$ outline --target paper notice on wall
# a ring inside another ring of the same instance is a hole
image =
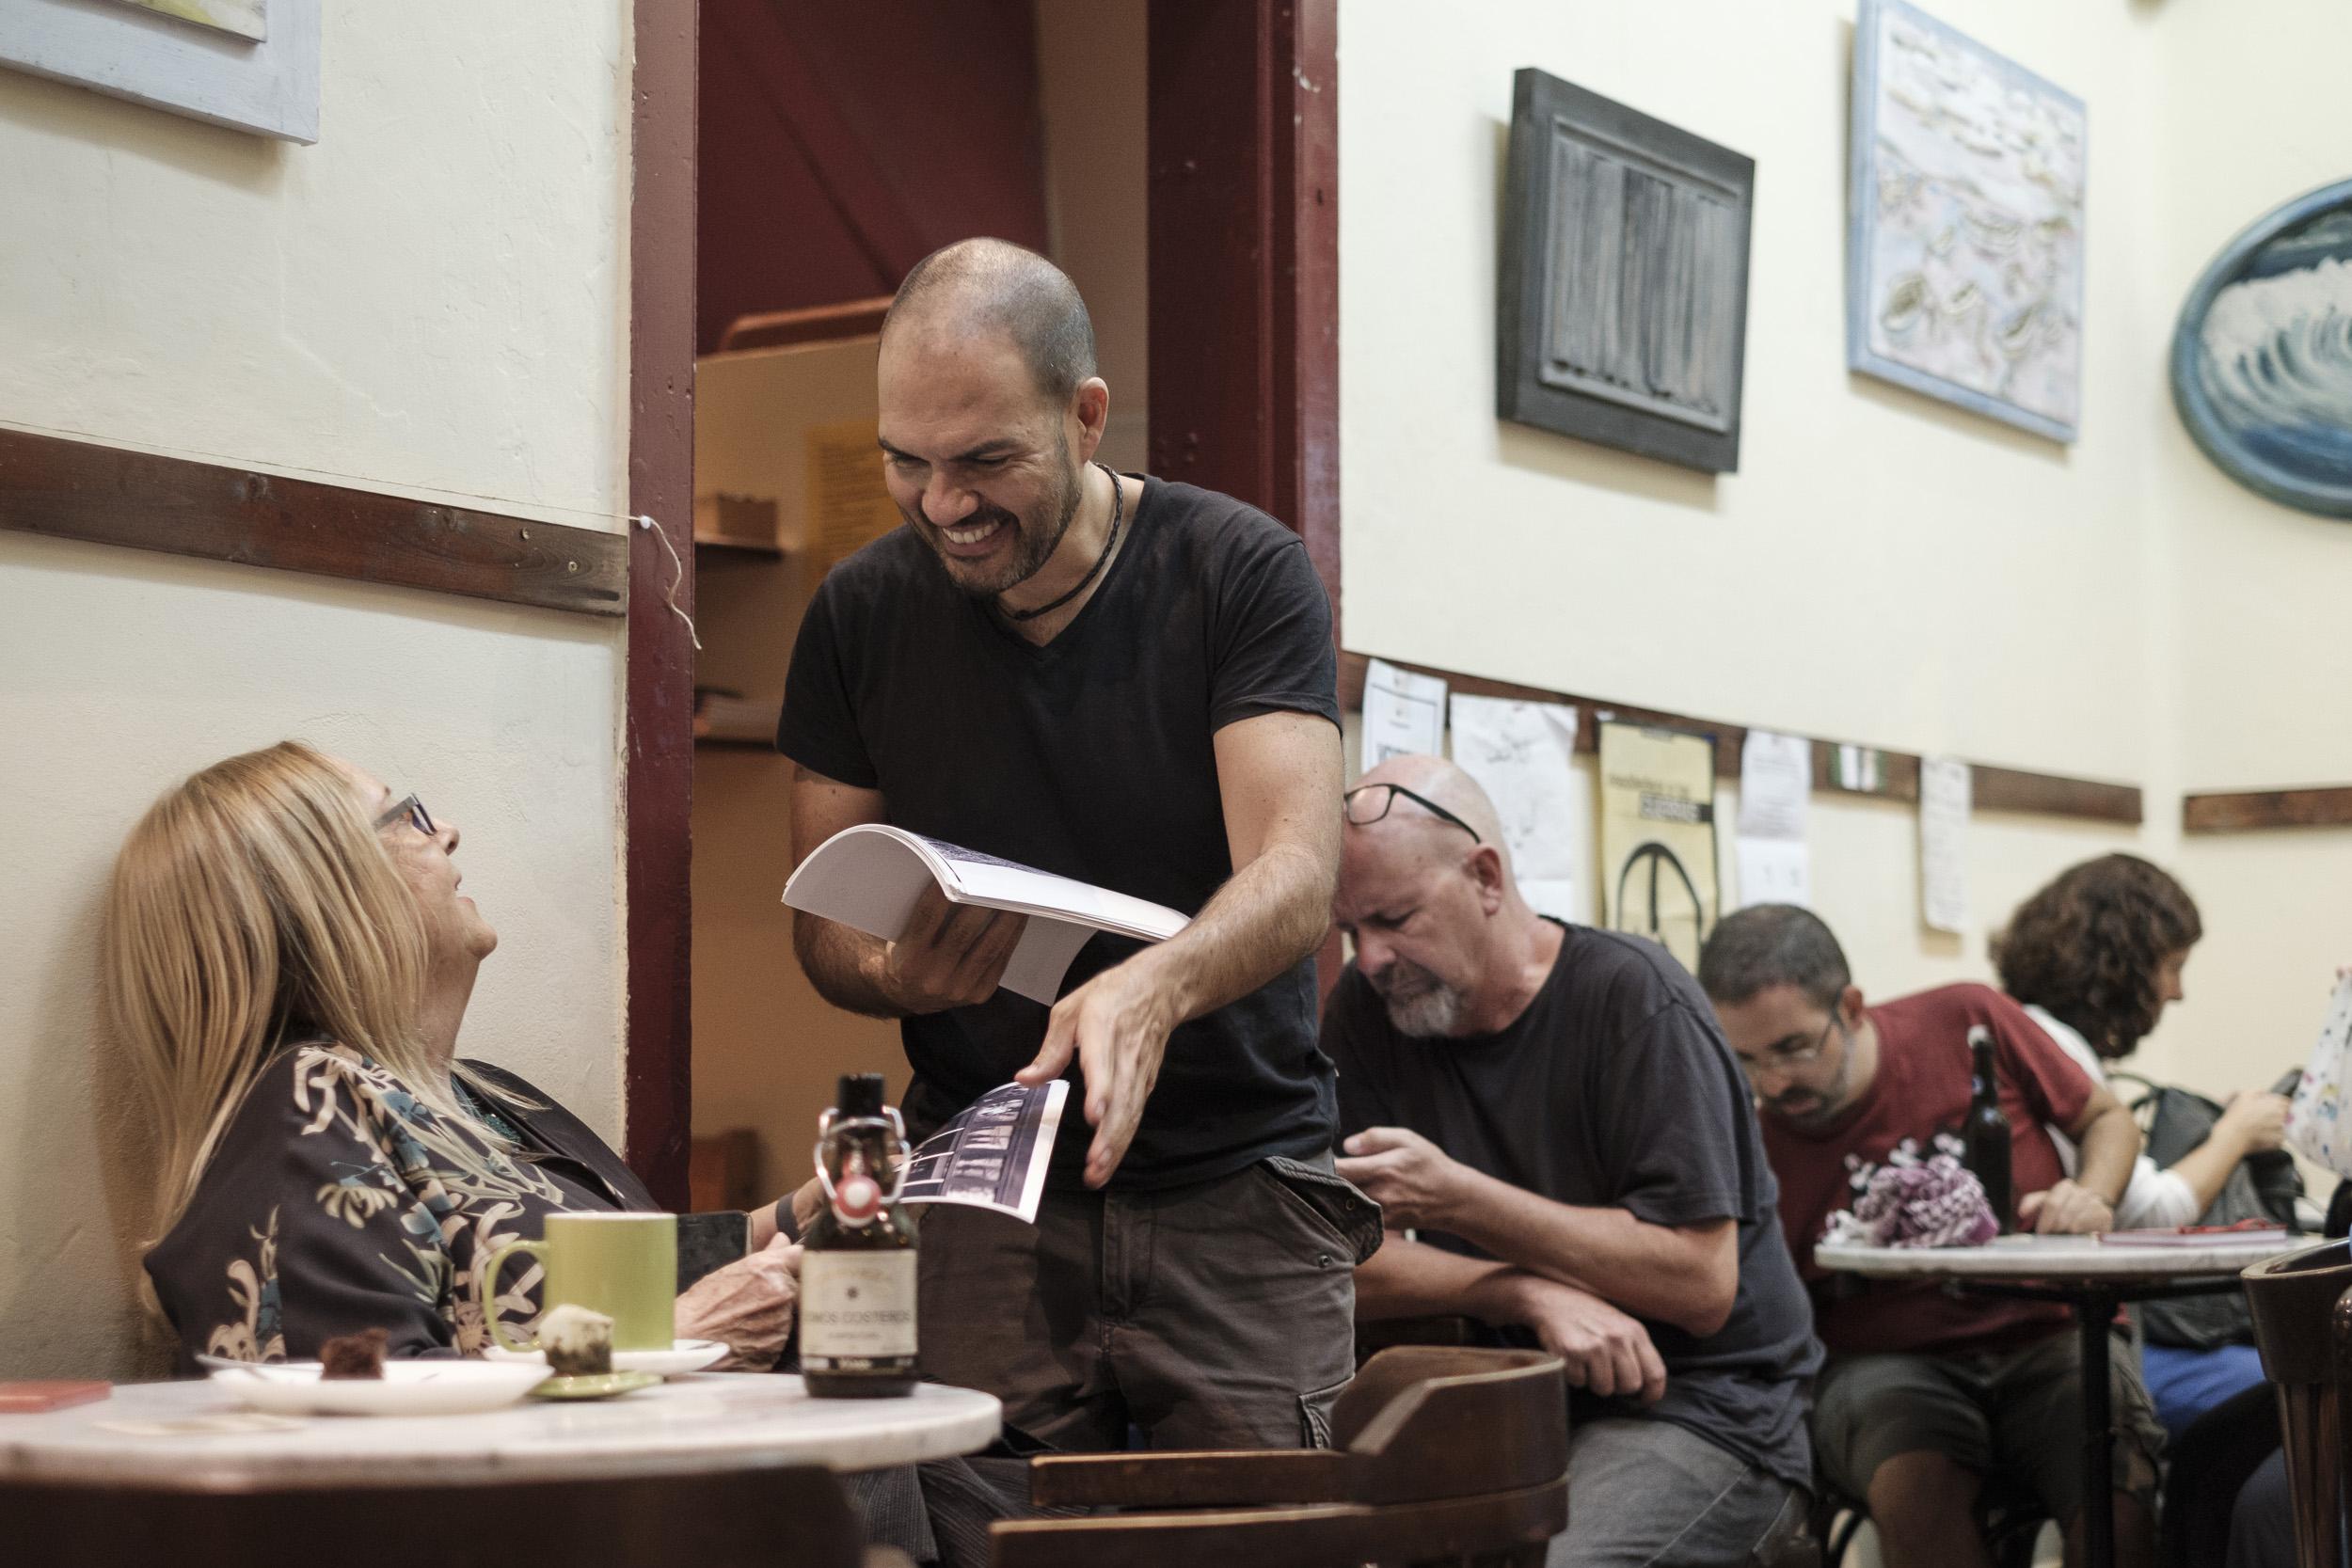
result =
[[[1600,724],[1601,865],[1604,919],[1614,929],[1653,937],[1694,972],[1702,942],[1714,927],[1718,907],[1713,788],[1715,746],[1711,736],[1616,722]]]
[[[1852,793],[1878,794],[1884,788],[1884,753],[1872,748],[1851,744],[1839,744],[1836,750],[1837,787]]]
[[[1925,757],[1921,759],[1919,783],[1922,916],[1930,929],[1957,934],[1966,927],[1969,908],[1966,858],[1967,830],[1973,785],[1968,763],[1953,757]]]
[[[804,431],[803,463],[806,507],[803,536],[820,572],[898,526],[902,519],[883,484],[876,420],[866,418],[809,426]]]
[[[1742,906],[1768,903],[1809,905],[1809,850],[1806,843],[1812,763],[1812,744],[1803,737],[1750,729],[1743,745],[1736,855],[1739,896]]]
[[[1807,826],[1811,785],[1811,743],[1803,737],[1753,729],[1747,732],[1742,750],[1739,830],[1740,837],[1804,841]]]
[[[1810,906],[1809,850],[1804,842],[1740,837],[1736,844],[1736,854],[1739,900],[1741,908],[1766,904]]]
[[[1361,768],[1367,771],[1391,756],[1406,754],[1442,755],[1447,688],[1444,679],[1406,671],[1377,658],[1368,660],[1362,712]]]
[[[1579,718],[1574,706],[1456,694],[1452,698],[1453,760],[1481,784],[1495,805],[1520,893],[1537,912],[1570,921],[1588,919],[1588,907],[1579,895],[1583,879],[1580,862],[1581,814],[1586,798],[1572,763]]]

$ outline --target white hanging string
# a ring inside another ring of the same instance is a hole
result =
[[[692,617],[681,609],[675,599],[683,578],[683,562],[674,545],[650,515],[639,515],[632,519],[638,527],[653,532],[672,560],[674,570],[672,581],[665,593],[665,601],[671,611],[687,625],[693,648],[699,653],[702,648]]]

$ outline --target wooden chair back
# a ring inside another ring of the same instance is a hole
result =
[[[1536,1487],[1566,1472],[1566,1387],[1563,1364],[1545,1352],[1439,1346],[1397,1346],[1374,1354],[1342,1394],[1333,1412],[1333,1444],[1359,1460],[1364,1473],[1355,1495],[1359,1501],[1394,1503]]]
[[[2344,1392],[2352,1384],[2352,1251],[2338,1240],[2265,1261],[2245,1271],[2245,1286],[2265,1374],[2278,1390],[2287,1475],[2299,1568],[2337,1568],[2352,1534],[2347,1477],[2352,1477],[2352,1415]]]
[[[1288,1568],[1475,1560],[1489,1568],[1542,1562],[1546,1544],[1566,1523],[1566,1391],[1563,1363],[1541,1352],[1405,1345],[1382,1351],[1368,1360],[1333,1409],[1334,1449],[1051,1455],[1032,1462],[1032,1496],[1037,1504],[1147,1510],[1083,1518],[1001,1522],[991,1528],[992,1561],[1001,1568],[1053,1568],[1116,1561],[1125,1568],[1194,1568],[1212,1559],[1222,1568]]]
[[[344,1568],[510,1568],[516,1562],[562,1564],[568,1568],[770,1568],[784,1561],[811,1568],[858,1568],[865,1557],[861,1528],[834,1476],[815,1466],[775,1466],[721,1473],[588,1481],[502,1482],[494,1476],[426,1486],[216,1490],[0,1481],[0,1555],[18,1568],[310,1568],[326,1562]]]
[[[1478,1568],[1542,1568],[1550,1539],[1567,1527],[1567,1483],[1564,1474],[1540,1487],[1384,1506],[1341,1504],[1115,1514],[1081,1518],[997,1522],[990,1530],[992,1568],[1359,1568],[1365,1565],[1474,1565]]]

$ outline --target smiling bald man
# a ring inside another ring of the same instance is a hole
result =
[[[919,1336],[927,1373],[998,1394],[1012,1423],[1065,1448],[1124,1447],[1132,1424],[1162,1447],[1288,1447],[1326,1440],[1328,1407],[1352,1370],[1352,1264],[1379,1242],[1373,1206],[1330,1172],[1335,1083],[1315,1038],[1312,952],[1325,931],[1338,853],[1341,758],[1330,609],[1296,534],[1235,499],[1094,463],[1110,407],[1083,300],[1045,259],[1001,241],[968,241],[930,256],[904,281],[882,329],[878,377],[883,478],[905,525],[833,569],[808,610],[790,671],[778,747],[798,763],[792,799],[796,857],[853,823],[886,822],[1168,906],[1193,917],[1182,934],[1152,947],[1098,935],[1080,955],[1051,1010],[997,988],[1021,921],[930,898],[895,943],[798,912],[794,945],[817,989],[841,1007],[898,1020],[915,1079],[904,1102],[911,1129],[930,1128],[1004,1081],[1073,1073],[1088,1129],[1065,1124],[1036,1227],[969,1207],[934,1207],[922,1227]]]

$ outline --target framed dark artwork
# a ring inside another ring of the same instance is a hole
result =
[[[2191,436],[2213,462],[2237,483],[2281,504],[2322,515],[2352,518],[2352,179],[2307,193],[2266,214],[2225,246],[2194,285],[2184,307],[2173,337],[2170,372],[2175,405]]]
[[[1533,68],[1517,71],[1504,195],[1498,310],[1498,417],[1712,473],[1737,470],[1755,164],[1752,159]]]
[[[1861,0],[1854,41],[1848,227],[1848,366],[2062,443],[2075,439],[2080,419],[2088,115],[2080,100],[1902,0]]]

